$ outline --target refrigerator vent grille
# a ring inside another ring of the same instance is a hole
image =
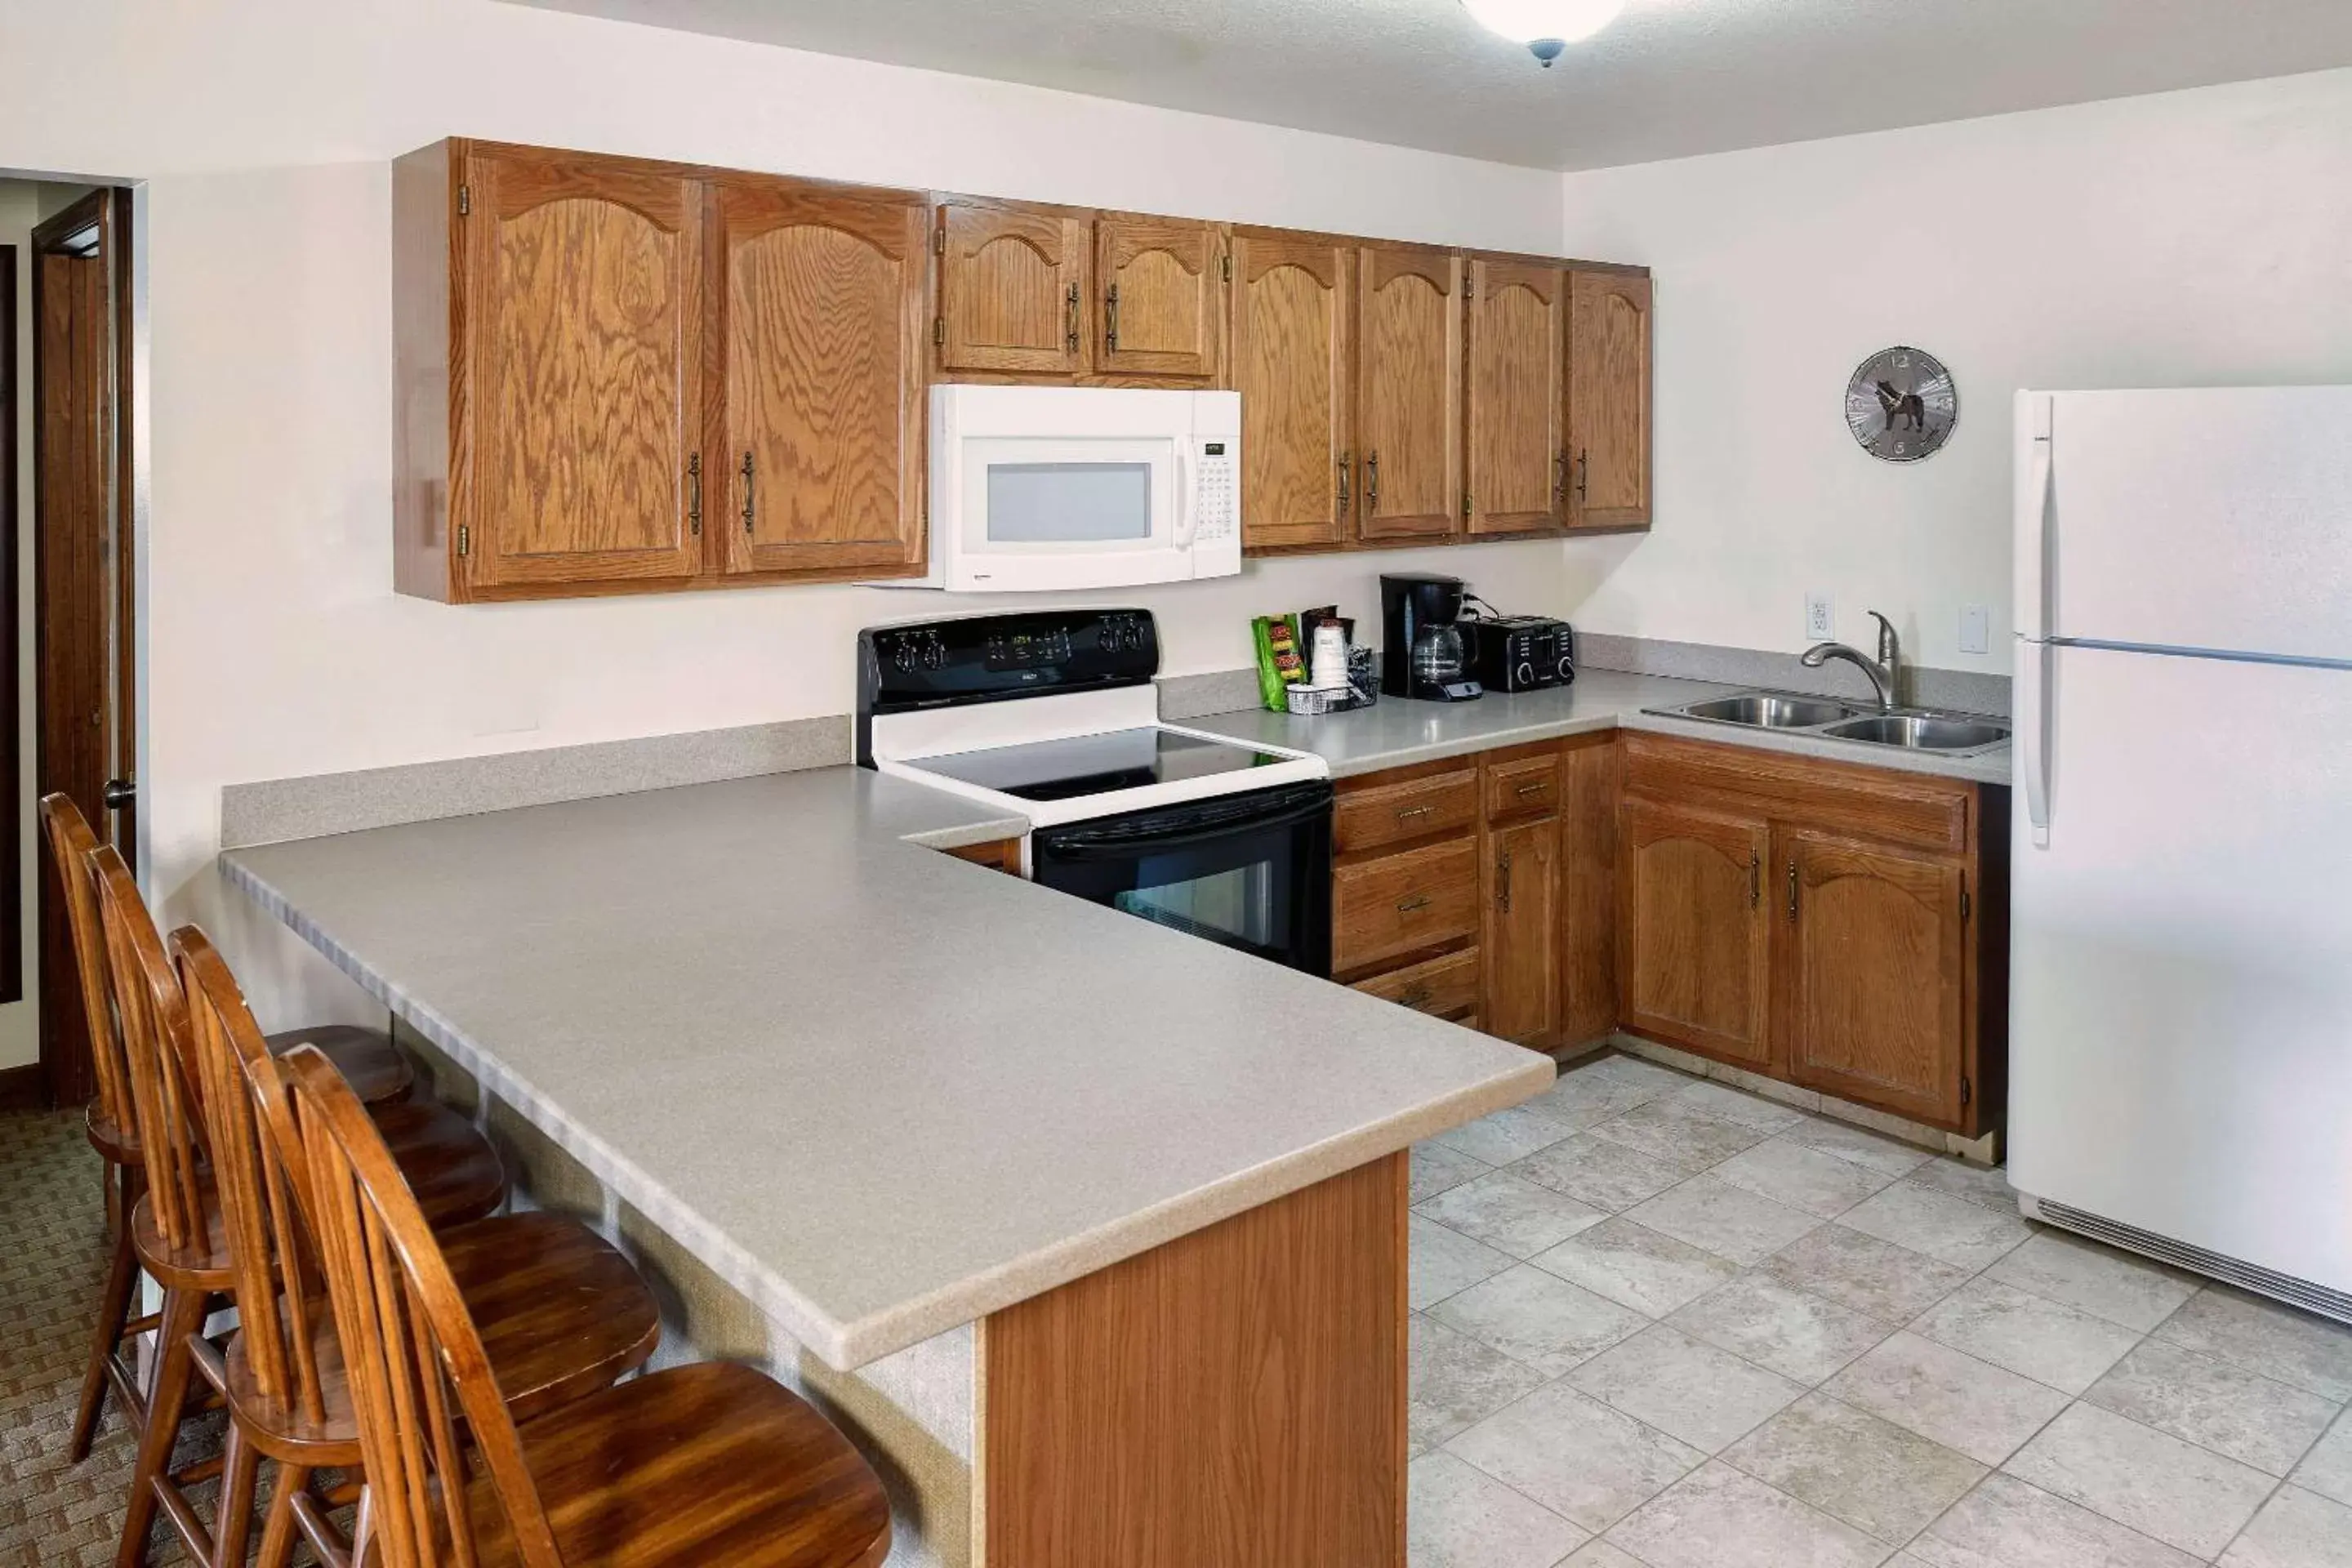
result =
[[[2213,1252],[2045,1199],[2036,1204],[2040,1219],[2189,1270],[2228,1282],[2336,1321],[2352,1323],[2352,1296],[2296,1277],[2282,1274],[2224,1254]]]

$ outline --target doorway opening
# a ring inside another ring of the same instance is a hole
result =
[[[33,802],[53,790],[70,795],[99,834],[137,866],[135,810],[136,693],[131,370],[133,365],[132,193],[127,187],[0,178],[0,238],[7,253],[0,399],[9,437],[0,446],[6,495],[0,506],[0,790],[13,830],[0,835],[0,903],[7,926],[0,963],[0,1103],[80,1103],[92,1093],[93,1071],[59,886],[34,823]]]

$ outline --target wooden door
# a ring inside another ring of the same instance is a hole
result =
[[[1570,367],[1570,526],[1597,529],[1645,528],[1651,521],[1651,279],[1646,276],[1579,271],[1572,278],[1569,353]]]
[[[1763,896],[1769,833],[1764,822],[1629,798],[1622,807],[1619,830],[1620,969],[1625,1026],[1635,1032],[1755,1067],[1769,1063],[1769,914]]]
[[[1354,504],[1351,437],[1354,250],[1344,239],[1239,228],[1232,236],[1232,381],[1242,397],[1243,543],[1251,550],[1344,545],[1352,532]]]
[[[457,379],[470,432],[451,501],[463,569],[472,588],[521,588],[694,576],[704,553],[691,521],[689,465],[700,438],[703,310],[701,189],[691,177],[610,166],[590,155],[505,150],[467,155],[461,217],[467,356]]]
[[[1567,522],[1568,453],[1563,426],[1566,405],[1565,354],[1569,310],[1568,273],[1559,268],[1474,258],[1469,268],[1467,409],[1468,531],[1478,536],[1558,529]]]
[[[1099,315],[1095,369],[1102,374],[1210,379],[1221,374],[1225,240],[1221,226],[1207,222],[1105,214],[1096,218],[1094,258]]]
[[[1561,984],[1560,1039],[1563,1045],[1577,1045],[1607,1036],[1618,1026],[1617,960],[1616,840],[1622,752],[1612,734],[1581,737],[1566,744],[1559,760],[1560,782],[1560,899],[1557,940]]]
[[[1462,261],[1457,253],[1406,247],[1365,247],[1360,251],[1360,321],[1358,341],[1359,525],[1360,537],[1377,540],[1450,535],[1456,528],[1461,497]]]
[[[1554,1043],[1558,1033],[1559,993],[1559,947],[1558,942],[1559,821],[1550,816],[1494,830],[1488,836],[1487,868],[1489,886],[1483,940],[1487,967],[1484,1017],[1489,1033],[1542,1049]]]
[[[1968,922],[1965,869],[1958,863],[1913,853],[1860,846],[1800,832],[1784,835],[1778,857],[1783,880],[1781,918],[1788,929],[1780,971],[1781,1021],[1790,1076],[1798,1083],[1916,1119],[1956,1124],[1963,1120]]]
[[[911,574],[922,566],[929,210],[922,197],[823,190],[780,181],[723,181],[710,186],[714,359],[709,437],[698,475],[702,524],[725,547],[717,553],[728,572]]]
[[[1083,324],[1087,264],[1086,225],[1077,216],[1058,211],[956,200],[940,205],[938,217],[943,237],[940,285],[940,364],[943,370],[1062,375],[1082,373],[1088,363]]]

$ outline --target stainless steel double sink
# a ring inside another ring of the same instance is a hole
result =
[[[1901,749],[1959,756],[1979,755],[2009,742],[2011,731],[2008,725],[1978,716],[1904,708],[1885,712],[1832,699],[1759,690],[1644,711],[1658,715],[1852,743],[1858,746]]]

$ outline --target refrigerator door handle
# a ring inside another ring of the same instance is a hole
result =
[[[2049,525],[2053,474],[2053,413],[2052,395],[2021,391],[2017,400],[2021,489],[2016,497],[2015,560],[2016,629],[2022,637],[2040,639],[2052,634],[2048,590],[2049,559]]]
[[[2017,767],[2023,782],[2029,826],[2035,847],[2047,847],[2050,835],[2050,721],[2053,703],[2053,648],[2042,640],[2020,639],[2016,692],[2015,738],[2018,750]]]

